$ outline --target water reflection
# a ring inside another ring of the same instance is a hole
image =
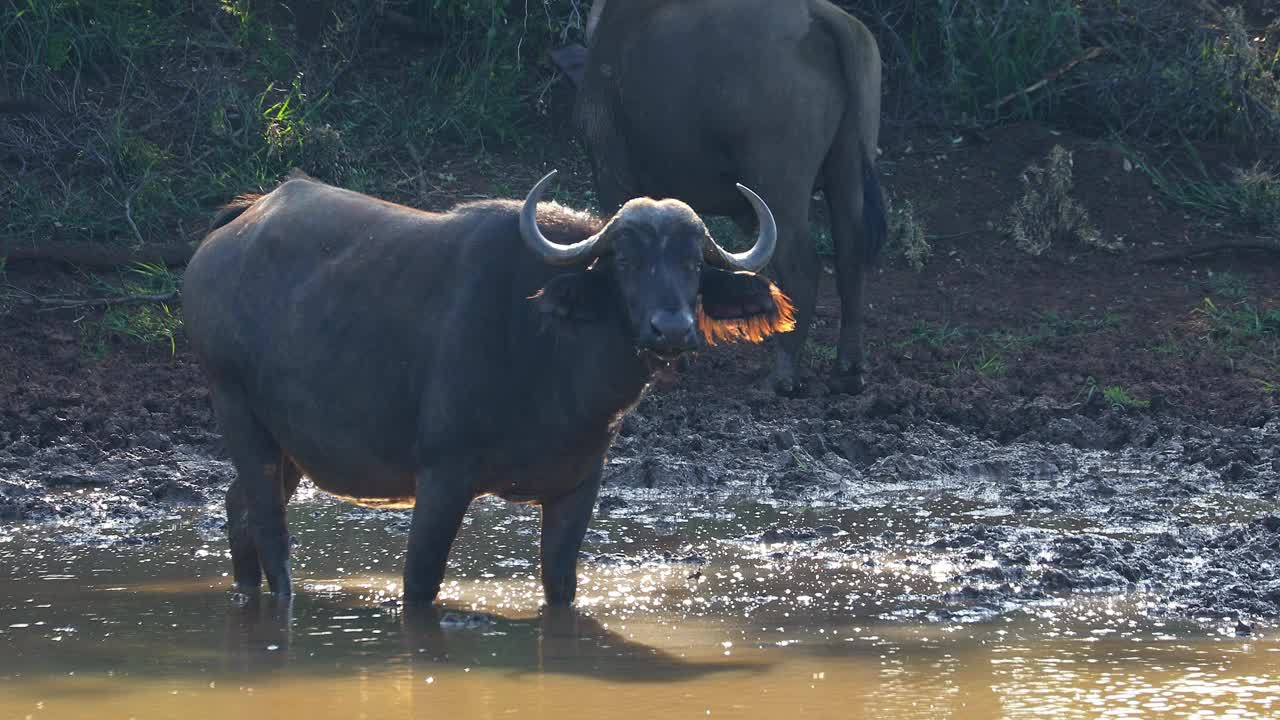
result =
[[[601,621],[575,608],[543,608],[533,618],[512,618],[437,607],[409,606],[400,609],[397,649],[409,663],[480,664],[490,670],[503,670],[518,674],[541,673],[577,675],[616,682],[692,682],[714,673],[737,671],[764,672],[773,663],[728,661],[703,662],[685,659],[608,629]],[[293,658],[294,600],[264,594],[234,595],[225,614],[222,670],[246,674],[285,668]],[[446,630],[461,625],[459,617],[475,618],[470,627]],[[331,619],[360,617],[351,615],[335,615]]]
[[[231,593],[223,559],[175,522],[163,542],[144,548],[77,549],[35,537],[0,551],[0,717],[230,717],[276,707],[309,718],[452,716],[546,718],[707,716],[722,717],[983,718],[1218,715],[1271,718],[1280,707],[1280,645],[1263,636],[1244,640],[1146,618],[1141,603],[1113,595],[1075,594],[967,617],[932,612],[956,567],[986,563],[963,548],[936,547],[904,556],[899,538],[929,531],[909,518],[832,511],[789,518],[774,508],[738,508],[709,514],[615,513],[596,524],[582,569],[583,606],[554,612],[539,607],[533,517],[483,506],[455,551],[444,608],[399,607],[397,586],[401,531],[375,515],[305,504],[297,508],[302,592],[290,599]],[[877,540],[891,526],[897,540]]]
[[[269,594],[234,594],[225,614],[223,640],[224,656],[223,669],[245,673],[282,668],[289,663],[292,634],[294,597],[279,598]]]

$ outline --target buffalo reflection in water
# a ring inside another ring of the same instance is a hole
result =
[[[630,639],[605,627],[600,621],[573,608],[543,608],[537,617],[518,619],[489,616],[476,627],[445,629],[462,623],[440,621],[475,615],[431,607],[410,605],[387,612],[399,617],[398,627],[390,622],[370,627],[389,641],[398,640],[396,651],[386,644],[370,645],[357,651],[362,660],[395,659],[396,653],[414,663],[427,663],[524,673],[570,674],[615,681],[665,682],[693,680],[712,673],[731,671],[765,671],[769,665],[761,662],[692,661]],[[225,646],[228,669],[250,671],[285,667],[303,660],[291,655],[295,617],[293,600],[255,595],[227,611]],[[308,620],[323,621],[326,614],[342,615],[342,607],[325,607]]]

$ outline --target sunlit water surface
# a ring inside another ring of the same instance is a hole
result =
[[[26,528],[0,537],[0,718],[234,718],[252,715],[295,718],[671,718],[684,717],[1065,718],[1280,717],[1280,644],[1265,638],[1236,638],[1226,630],[1161,623],[1135,612],[1136,598],[1081,595],[958,623],[933,613],[919,598],[937,593],[937,563],[835,550],[858,534],[919,532],[921,518],[889,512],[787,511],[763,505],[736,505],[708,511],[639,503],[596,518],[588,539],[577,612],[544,617],[536,575],[537,512],[495,501],[475,504],[452,555],[442,623],[397,606],[407,515],[361,511],[307,491],[291,508],[297,594],[290,607],[230,594],[223,540],[204,511],[186,509],[159,526],[121,532],[144,540],[82,546],[64,540],[71,528]],[[826,527],[824,540],[773,544],[759,539],[762,529],[778,526]]]

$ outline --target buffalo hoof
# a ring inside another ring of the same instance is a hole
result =
[[[858,394],[863,390],[864,386],[862,376],[860,372],[845,374],[834,374],[828,378],[827,385],[829,394]]]
[[[809,390],[809,384],[804,378],[792,377],[782,377],[775,375],[771,375],[769,383],[772,389],[778,396],[793,398],[806,396]]]

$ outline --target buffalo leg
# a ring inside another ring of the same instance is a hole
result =
[[[215,391],[213,395],[215,413],[236,472],[227,496],[227,525],[236,586],[243,589],[257,589],[265,572],[271,591],[284,595],[291,594],[288,535],[285,510],[288,494],[286,484],[297,486],[297,470],[265,428],[258,421],[239,394]]]
[[[242,483],[238,476],[231,484],[226,497],[227,531],[231,554],[235,587],[241,591],[256,590],[261,586],[262,572],[256,546],[251,535],[248,517],[248,503]]]
[[[418,478],[404,576],[404,596],[407,603],[429,604],[434,601],[444,577],[449,552],[472,498],[469,481],[460,474],[439,467],[422,471]]]
[[[547,606],[566,606],[572,603],[576,594],[578,554],[600,490],[603,465],[603,458],[577,488],[567,494],[542,503],[541,554],[541,575]]]
[[[826,194],[836,259],[836,277],[841,306],[841,320],[836,362],[831,383],[832,389],[841,392],[857,393],[862,389],[864,284],[863,249],[863,205],[862,188],[857,173],[862,164],[853,160],[834,164],[840,170],[828,173]]]
[[[807,338],[815,313],[821,267],[814,242],[808,236],[808,193],[778,203],[774,211],[778,229],[777,249],[773,259],[773,266],[781,289],[791,300],[796,310],[795,329],[779,336],[775,352],[774,368],[770,377],[774,390],[784,396],[803,393],[802,366]],[[775,197],[786,197],[777,193]]]

